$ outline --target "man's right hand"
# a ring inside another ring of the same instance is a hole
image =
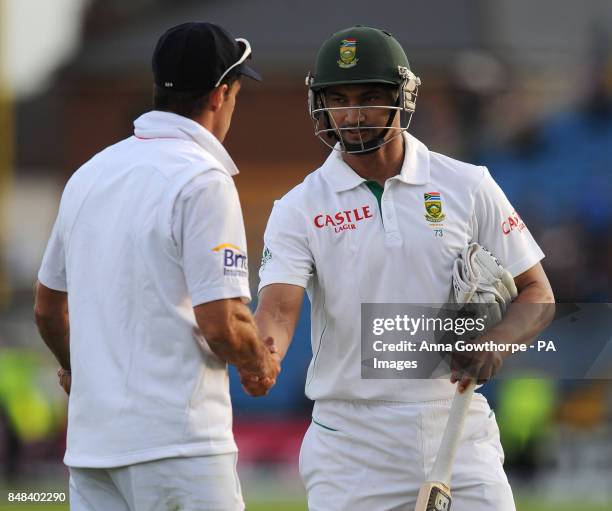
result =
[[[196,320],[210,348],[219,359],[233,365],[238,369],[243,386],[250,395],[257,396],[265,395],[271,387],[275,384],[277,375],[280,371],[280,359],[277,348],[271,338],[262,337],[257,328],[250,311],[239,298],[232,298],[213,301],[198,305],[194,309]]]
[[[276,346],[272,337],[264,338],[264,343],[268,349],[265,354],[263,359],[256,370],[243,368],[238,369],[243,388],[250,396],[257,397],[266,395],[272,386],[276,383],[276,379],[280,371],[280,357]]]

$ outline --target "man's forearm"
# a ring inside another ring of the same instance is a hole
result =
[[[295,329],[298,322],[304,297],[304,288],[295,285],[285,284],[271,284],[263,288],[260,293],[258,306],[254,316],[258,329],[264,337],[273,337],[278,355],[283,360],[292,340]]]
[[[66,292],[54,290],[45,286],[39,282],[35,283],[35,299],[34,314],[36,323],[41,336],[62,367],[66,370],[70,370],[70,350],[68,296]]]
[[[242,370],[258,372],[264,368],[268,350],[261,340],[256,327],[246,307],[244,313],[235,314],[229,321],[227,327],[216,333],[210,332],[206,338],[210,347],[218,357]]]
[[[538,334],[548,326],[554,317],[555,309],[554,298],[547,289],[534,284],[526,287],[519,294],[514,302],[510,305],[504,318],[499,324],[494,326],[485,335],[486,339],[491,339],[498,342],[517,344],[529,344],[534,341]]]
[[[278,351],[279,358],[282,360],[286,354],[292,339],[294,327],[292,321],[284,317],[279,313],[274,313],[265,309],[258,309],[254,316],[256,325],[263,337],[269,337],[273,338]]]
[[[219,347],[221,351],[225,351],[225,357],[228,362],[236,366],[237,369],[255,372],[259,372],[263,370],[265,366],[265,361],[269,355],[269,351],[262,342],[261,338],[253,321],[249,317],[248,321],[242,319],[237,321],[233,333],[237,342],[235,343],[224,343]],[[224,350],[224,348],[232,346],[232,350]]]
[[[67,370],[70,370],[70,353],[69,330],[68,315],[61,315],[48,317],[36,316],[36,322],[40,335],[45,343],[54,355],[62,367]]]

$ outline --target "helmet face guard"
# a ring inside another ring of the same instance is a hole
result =
[[[399,84],[397,88],[396,101],[393,105],[377,106],[327,107],[324,87],[319,88],[313,87],[313,77],[309,74],[306,78],[306,83],[309,87],[308,100],[309,113],[313,122],[315,135],[330,148],[350,154],[363,154],[375,151],[395,138],[408,129],[413,114],[415,110],[418,93],[418,88],[421,83],[420,79],[405,66],[398,66],[397,73]],[[361,112],[373,110],[388,110],[388,117],[385,126],[360,126]],[[336,111],[348,111],[350,110],[357,111],[357,125],[348,127],[340,127],[335,122],[332,113]],[[342,135],[344,131],[358,130],[360,141],[356,143],[348,143]],[[373,139],[365,141],[361,133],[366,130],[371,130],[377,134]],[[393,126],[394,119],[399,112],[400,118],[400,126]],[[352,83],[347,81],[347,85]]]
[[[388,31],[357,25],[335,33],[323,43],[317,55],[314,75],[308,74],[306,81],[309,90],[308,97],[309,113],[314,125],[315,135],[329,147],[353,154],[373,152],[408,129],[411,118],[414,112],[420,79],[411,71],[407,57],[399,42]],[[393,98],[388,105],[343,107],[327,104],[325,91],[328,87],[359,84],[375,84],[394,88]],[[382,120],[375,121],[379,126],[361,126],[361,113],[372,113],[372,109],[384,109],[389,112],[386,122]],[[338,126],[333,116],[340,110],[357,114],[358,121],[356,126]],[[344,132],[359,132],[359,139],[358,143],[348,142]],[[399,124],[395,122],[399,112]]]

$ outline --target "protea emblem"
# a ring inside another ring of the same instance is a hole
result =
[[[340,68],[350,68],[356,65],[359,59],[356,56],[357,44],[356,39],[352,38],[348,38],[342,40],[340,44],[339,53],[339,59],[337,62]]]
[[[430,222],[440,222],[444,220],[446,216],[442,210],[442,204],[441,197],[439,192],[429,192],[424,194],[424,202],[426,213],[425,218]]]

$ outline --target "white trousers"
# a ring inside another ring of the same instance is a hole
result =
[[[104,469],[70,468],[70,511],[166,511],[170,510],[193,511],[243,511],[244,507],[240,485],[236,470],[237,454],[232,453],[220,455],[182,458],[170,458],[115,468]]]
[[[441,441],[451,403],[450,400],[415,403],[324,401],[315,403],[312,422],[303,440],[300,455],[300,472],[308,494],[309,511],[413,511],[419,489],[431,469]],[[455,461],[451,483],[452,511],[515,511],[512,492],[502,466],[504,457],[495,417],[483,395],[475,394],[467,419]]]

